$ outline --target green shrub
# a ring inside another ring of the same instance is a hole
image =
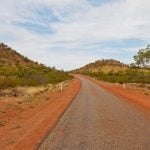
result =
[[[14,87],[19,86],[35,86],[47,84],[51,83],[54,84],[61,82],[65,80],[71,79],[73,77],[69,75],[69,74],[62,71],[59,71],[49,68],[39,65],[41,66],[37,66],[19,67],[10,67],[6,66],[0,67],[0,88]]]
[[[116,71],[118,72],[111,71],[107,73],[102,72],[104,71],[95,72],[93,73],[89,71],[88,73],[88,71],[84,72],[81,73],[87,75],[89,75],[90,76],[98,79],[101,80],[113,83],[121,83],[119,84],[128,83],[150,83],[150,70],[148,70],[137,68],[129,68],[129,69],[122,71]]]

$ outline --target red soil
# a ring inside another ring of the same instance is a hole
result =
[[[1,127],[0,128],[0,149],[5,150],[30,150],[35,148],[40,142],[54,127],[58,121],[59,119],[68,107],[69,106],[76,95],[80,88],[80,82],[78,79],[74,79],[76,80],[73,80],[70,86],[65,88],[63,92],[56,92],[52,94],[50,92],[49,96],[51,97],[50,100],[44,101],[42,102],[34,108],[27,108],[19,112],[18,110],[16,111],[10,109],[5,118],[8,122],[5,126]],[[1,101],[0,105],[2,108],[3,104]]]
[[[50,97],[50,100],[44,101],[42,102],[34,108],[29,108],[24,107],[20,108],[15,105],[13,101],[14,100],[10,101],[9,105],[11,105],[7,111],[7,113],[2,116],[3,115],[0,115],[0,119],[5,119],[8,123],[4,126],[0,127],[0,149],[5,150],[31,150],[35,148],[40,142],[54,127],[62,115],[71,103],[73,99],[76,95],[80,88],[80,82],[77,78],[76,80],[75,78],[69,87],[65,88],[63,92],[61,92],[49,93],[48,97]],[[148,110],[150,110],[150,95],[146,95],[143,93],[133,90],[127,88],[125,89],[122,87],[96,80],[92,78],[86,76],[82,76],[96,83],[113,94],[135,104]],[[5,102],[1,101],[0,102],[0,108],[4,107]]]
[[[104,82],[100,81],[90,77],[84,76],[83,77],[88,79],[94,82],[110,92],[115,95],[124,99],[128,100],[128,101],[133,103],[147,110],[150,110],[150,95],[146,95],[142,92],[135,90],[136,89],[123,88],[123,86],[117,86],[117,85]]]

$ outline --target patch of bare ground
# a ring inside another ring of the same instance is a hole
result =
[[[124,99],[128,100],[128,101],[133,103],[140,107],[141,107],[149,111],[150,111],[150,92],[149,85],[137,84],[125,84],[127,85],[116,84],[100,81],[93,78],[87,76],[81,75],[81,76],[86,78],[96,83],[113,94]]]
[[[46,136],[55,125],[61,116],[71,103],[80,88],[80,81],[77,79],[73,79],[72,81],[68,81],[63,83],[63,92],[60,91],[60,87],[62,83],[54,86],[51,85],[43,87],[33,88],[35,87],[27,88],[17,88],[13,90],[6,90],[0,92],[0,126],[0,149],[11,150],[23,150],[21,149],[27,150],[34,149],[37,144]]]

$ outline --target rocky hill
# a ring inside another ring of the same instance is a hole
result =
[[[35,86],[52,83],[57,83],[71,78],[72,77],[68,74],[62,71],[57,70],[54,68],[47,67],[42,64],[38,64],[38,63],[31,60],[26,57],[25,57],[6,45],[2,43],[0,43],[0,88],[5,88],[19,86]]]
[[[93,63],[90,63],[86,65],[85,66],[75,70],[73,71],[77,73],[88,72],[86,71],[91,72],[97,72],[101,71],[106,72],[115,71],[113,72],[120,71],[128,69],[129,66],[126,64],[122,63],[119,61],[112,59],[101,59],[103,60],[98,60]]]
[[[31,65],[35,64],[34,62],[30,60],[26,57],[25,57],[22,55],[18,53],[14,50],[3,43],[0,43],[0,66],[19,66],[17,65],[24,66],[30,65],[33,64]]]

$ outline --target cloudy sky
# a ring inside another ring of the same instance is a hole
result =
[[[54,66],[57,68],[67,70],[75,68],[98,59],[107,58],[111,58],[120,60],[123,62],[128,63],[132,62],[133,55],[141,48],[145,47],[150,41],[150,0],[22,0],[4,0],[0,6],[0,42],[4,42],[24,55],[32,59],[40,62],[49,66]]]

